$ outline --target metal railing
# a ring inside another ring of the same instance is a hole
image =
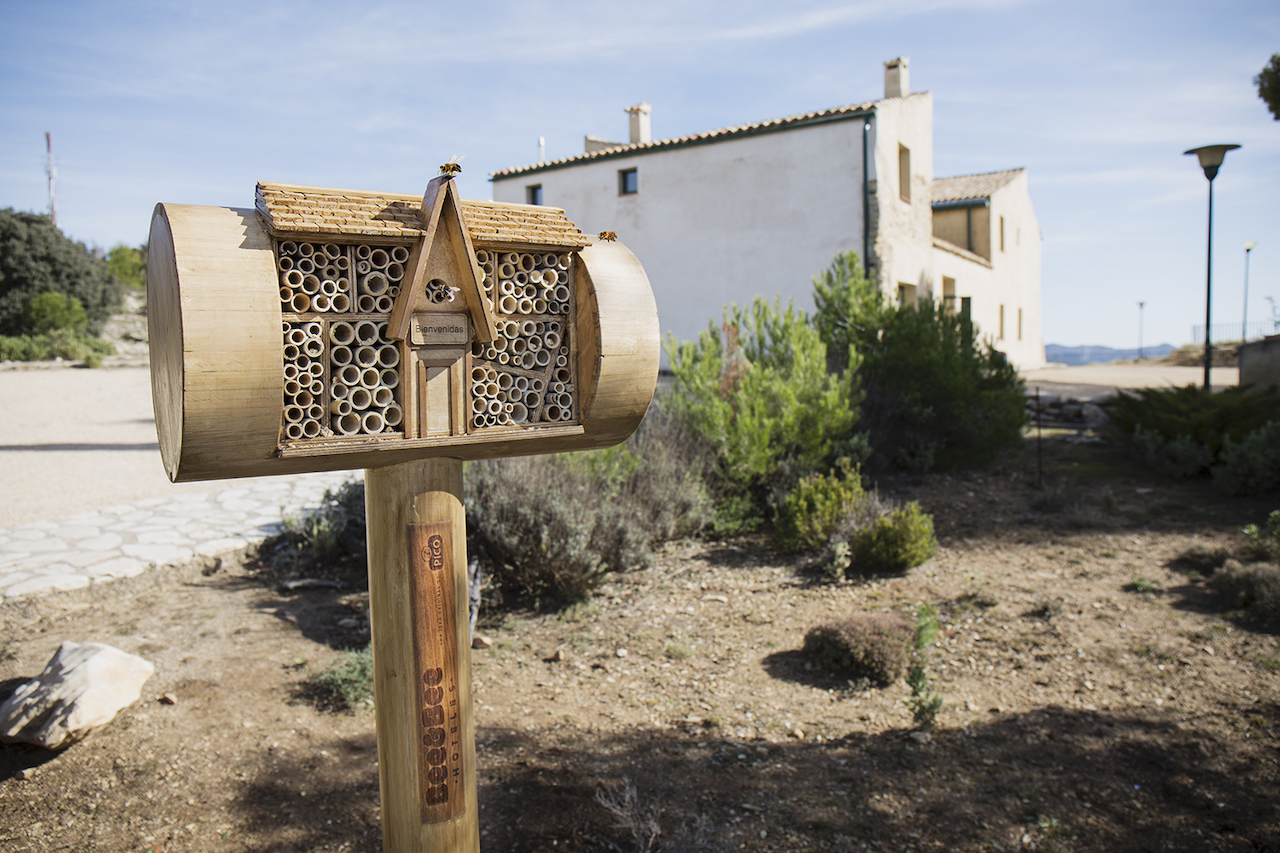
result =
[[[1260,339],[1269,335],[1280,334],[1280,321],[1267,320],[1248,323],[1247,329],[1241,324],[1212,324],[1212,343]],[[1192,330],[1192,343],[1202,344],[1204,340],[1204,325],[1193,325]]]

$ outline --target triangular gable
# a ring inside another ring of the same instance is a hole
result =
[[[475,254],[469,231],[463,218],[461,203],[452,176],[442,175],[430,181],[422,200],[421,215],[426,232],[413,248],[407,262],[404,283],[395,301],[388,325],[388,336],[400,340],[407,339],[413,309],[426,285],[426,267],[437,237],[443,233],[451,248],[460,276],[457,283],[469,312],[478,340],[491,343],[496,333],[492,311],[482,291],[483,276],[475,260]]]

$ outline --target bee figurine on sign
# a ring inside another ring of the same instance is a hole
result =
[[[452,176],[461,172],[462,168],[459,161],[465,158],[465,155],[454,155],[449,161],[439,167],[440,175]]]

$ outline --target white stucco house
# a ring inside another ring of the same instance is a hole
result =
[[[493,173],[493,200],[560,207],[586,232],[615,231],[643,262],[654,288],[663,332],[688,340],[722,317],[723,305],[778,294],[811,311],[812,277],[830,265],[834,255],[853,249],[863,258],[868,274],[890,297],[906,300],[929,298],[970,316],[1012,363],[1024,368],[1045,364],[1040,312],[1040,235],[1024,169],[944,178],[933,177],[932,95],[909,92],[907,59],[885,62],[885,98],[676,138],[651,140],[649,103],[630,108],[631,139],[627,144],[586,136],[584,154]]]

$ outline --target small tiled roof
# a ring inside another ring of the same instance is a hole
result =
[[[1003,171],[933,179],[931,186],[931,201],[936,202],[986,198],[1010,182],[1026,169],[1019,168]]]
[[[299,233],[392,238],[419,238],[425,230],[421,218],[422,195],[368,192],[259,182],[256,188],[256,207],[274,233]],[[581,248],[587,244],[581,232],[559,208],[484,201],[462,200],[462,214],[474,242],[558,246]]]
[[[585,162],[651,152],[659,150],[706,143],[856,118],[871,113],[877,101],[870,101],[749,124],[714,130],[697,134],[642,143],[635,143],[527,166],[515,167],[495,172],[490,177],[495,180],[556,169]]]

